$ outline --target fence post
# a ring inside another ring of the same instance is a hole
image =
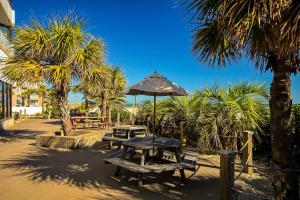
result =
[[[185,147],[186,145],[186,139],[184,135],[184,122],[180,122],[180,137],[181,147]]]
[[[26,109],[24,109],[24,118],[27,118],[26,113]]]
[[[244,147],[243,151],[242,164],[245,165],[253,165],[253,143],[252,139],[253,137],[253,132],[251,131],[243,131],[243,144],[248,144]],[[244,169],[244,170],[248,175],[252,176],[253,174],[253,167],[247,166]]]
[[[50,121],[51,117],[51,110],[49,110],[48,114],[48,118]]]
[[[111,115],[111,109],[109,109],[109,117],[108,122],[111,123],[112,122]]]
[[[150,131],[150,124],[151,118],[149,117],[147,117],[147,135],[149,135]]]
[[[21,121],[22,119],[22,110],[19,110],[19,114],[20,116],[19,117]]]
[[[120,126],[120,113],[118,111],[117,116],[117,126]]]
[[[220,188],[219,199],[222,200],[232,200],[232,188],[234,184],[234,163],[233,165],[234,157],[234,152],[230,151],[223,151],[221,152],[220,153]]]

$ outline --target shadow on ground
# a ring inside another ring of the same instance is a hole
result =
[[[13,142],[19,139],[35,139],[37,135],[44,133],[44,131],[34,131],[30,129],[21,129],[23,130],[16,129],[13,129],[9,130],[1,131],[0,140],[0,142],[6,143],[11,142]]]
[[[104,195],[113,197],[115,195],[110,192],[105,193],[106,189],[120,190],[134,198],[149,199],[153,199],[157,197],[161,199],[197,199],[201,193],[205,199],[216,199],[218,188],[218,179],[214,176],[196,176],[185,185],[181,183],[180,175],[176,174],[172,177],[165,175],[146,176],[143,182],[144,184],[142,191],[137,191],[137,183],[134,174],[123,170],[121,177],[112,177],[116,168],[111,165],[104,164],[103,159],[107,157],[109,150],[90,149],[61,151],[47,148],[40,148],[35,154],[24,154],[12,159],[0,161],[0,168],[5,169],[7,168],[16,170],[16,176],[25,176],[32,181],[41,182],[55,182],[68,185],[75,186],[81,189],[92,188],[101,189],[101,197],[91,195],[89,198],[94,199],[101,199]],[[188,189],[189,192],[184,191]],[[193,195],[194,193],[199,195]]]

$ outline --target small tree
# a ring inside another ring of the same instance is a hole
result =
[[[93,38],[88,33],[83,31],[83,21],[73,16],[68,15],[66,16],[50,19],[48,23],[44,25],[37,20],[32,20],[32,24],[16,28],[14,48],[15,52],[15,56],[5,60],[1,69],[3,76],[15,82],[28,83],[39,83],[45,81],[52,85],[55,92],[61,115],[62,127],[65,135],[73,135],[67,99],[71,84],[73,80],[85,80],[89,79],[95,81],[102,76],[103,56],[103,44],[101,40]]]
[[[123,107],[122,106],[126,103],[123,92],[125,90],[126,84],[126,79],[124,73],[120,67],[110,66],[111,65],[106,65],[106,67],[108,75],[105,80],[102,81],[101,84],[92,90],[93,92],[91,93],[96,106],[100,108],[102,117],[107,115],[107,110],[114,107],[117,108]]]

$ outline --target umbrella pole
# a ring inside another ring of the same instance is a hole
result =
[[[156,120],[156,94],[154,94],[154,110],[153,125],[153,142],[155,139],[155,134]]]

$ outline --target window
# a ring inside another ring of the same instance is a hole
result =
[[[28,106],[33,107],[38,107],[38,100],[30,100],[29,103],[30,105]]]
[[[18,100],[20,99],[16,100],[16,105],[18,106],[22,106],[22,100]]]
[[[22,93],[22,89],[20,88],[16,88],[16,94],[19,95]]]

